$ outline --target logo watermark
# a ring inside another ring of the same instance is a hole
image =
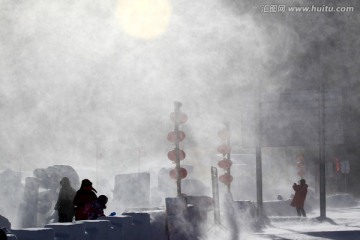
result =
[[[261,8],[261,12],[266,13],[278,13],[295,12],[299,12],[320,13],[341,13],[354,12],[355,8],[351,6],[345,6],[337,7],[324,5],[318,6],[314,5],[308,6],[290,6],[277,4],[273,5],[263,5]]]

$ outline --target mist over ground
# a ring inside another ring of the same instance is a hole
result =
[[[221,143],[216,133],[224,127],[224,121],[230,121],[232,153],[254,154],[254,148],[243,144],[248,139],[254,138],[254,133],[245,130],[246,111],[253,110],[259,88],[263,95],[287,91],[300,91],[319,90],[322,79],[326,89],[338,89],[341,93],[341,129],[344,142],[327,147],[328,160],[337,154],[351,161],[352,172],[360,168],[358,144],[360,107],[359,82],[359,2],[355,0],[347,1],[222,1],[218,0],[178,1],[159,0],[151,2],[147,1],[104,0],[90,3],[84,0],[47,2],[43,0],[21,1],[3,0],[0,6],[0,168],[30,173],[35,169],[60,164],[71,165],[85,177],[87,169],[113,181],[116,174],[134,172],[173,166],[166,155],[174,147],[166,139],[167,133],[174,129],[169,115],[174,109],[173,101],[179,101],[183,104],[181,109],[190,119],[181,127],[187,136],[181,146],[188,155],[182,164],[194,165],[194,175],[209,185],[210,165],[216,164],[216,147]],[[301,145],[262,149],[273,160],[264,171],[264,182],[288,189],[297,178],[295,167],[295,156],[300,152],[307,154],[307,177],[314,186],[317,167],[318,149],[316,145],[305,147]],[[306,13],[302,12],[266,13],[263,6],[280,4],[291,6],[354,6],[354,12],[332,13],[318,12]],[[349,175],[350,190],[357,194],[358,176]]]

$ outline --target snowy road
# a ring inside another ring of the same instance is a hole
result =
[[[319,212],[310,213],[306,219],[294,217],[270,217],[271,225],[266,228],[260,233],[255,234],[254,238],[250,239],[287,239],[291,240],[295,239],[304,240],[327,239],[338,240],[342,239],[351,240],[360,240],[360,207],[345,208],[329,209],[328,208],[326,216],[331,220],[329,221],[319,222],[317,219]]]

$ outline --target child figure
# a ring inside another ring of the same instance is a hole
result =
[[[94,220],[102,216],[105,216],[104,211],[105,208],[106,210],[106,205],[108,201],[108,199],[105,195],[101,195],[93,202],[90,212],[89,210],[89,214],[88,219],[90,220]]]

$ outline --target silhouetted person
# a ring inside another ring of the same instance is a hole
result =
[[[58,222],[72,222],[72,220],[74,216],[74,208],[73,201],[76,193],[75,189],[73,189],[70,183],[69,178],[65,177],[63,177],[60,182],[61,187],[60,190],[57,202],[56,203],[54,209],[58,211]]]
[[[304,209],[304,204],[307,193],[307,191],[308,185],[307,185],[305,180],[303,179],[300,180],[300,185],[298,185],[295,183],[293,184],[293,188],[295,192],[295,194],[293,199],[291,203],[291,206],[295,207],[298,215],[299,216],[307,217]]]
[[[92,182],[87,179],[82,180],[82,181],[80,189],[76,192],[73,203],[75,208],[75,220],[87,220],[88,218],[89,212],[91,208],[94,201],[97,200],[96,190],[92,187]]]
[[[8,239],[7,236],[6,232],[2,229],[0,229],[0,240],[7,240]]]
[[[105,208],[106,210],[106,205],[108,201],[108,198],[104,195],[100,195],[97,199],[97,200],[93,202],[92,207],[89,214],[88,219],[93,220],[94,220],[102,216],[105,216],[104,211]]]

